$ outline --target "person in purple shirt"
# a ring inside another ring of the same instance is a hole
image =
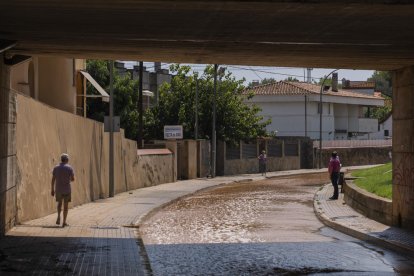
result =
[[[56,197],[58,216],[56,222],[58,226],[60,223],[60,217],[63,201],[63,217],[62,228],[68,225],[66,222],[68,211],[68,205],[71,200],[71,182],[75,180],[73,168],[68,164],[69,160],[68,154],[64,153],[61,156],[61,163],[54,167],[51,185],[51,195]]]
[[[338,199],[338,193],[339,195],[338,187],[338,183],[340,172],[341,166],[338,155],[336,151],[333,151],[328,165],[328,171],[330,176],[331,182],[334,188],[334,192],[333,196],[328,199],[334,200]]]
[[[262,175],[266,176],[266,164],[267,158],[265,150],[263,150],[261,154],[258,156],[259,164],[259,171]]]

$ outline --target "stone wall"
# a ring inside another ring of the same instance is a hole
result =
[[[365,216],[380,222],[388,225],[392,225],[392,201],[388,199],[382,198],[366,191],[356,186],[351,180],[347,180],[344,186],[344,199],[347,204]]]
[[[56,204],[50,194],[51,172],[54,166],[59,163],[60,153],[65,152],[70,155],[70,163],[75,171],[75,181],[72,185],[73,194],[71,207],[108,196],[109,176],[109,135],[103,132],[103,124],[52,108],[22,95],[17,95],[17,109],[16,140],[18,177],[17,182],[17,217],[19,222],[37,218],[55,212]],[[138,155],[135,141],[125,139],[122,132],[114,134],[115,193],[173,181],[173,154],[153,155]]]

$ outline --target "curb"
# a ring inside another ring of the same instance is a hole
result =
[[[358,230],[346,226],[336,222],[327,216],[322,209],[318,207],[319,200],[317,199],[320,192],[323,188],[330,184],[325,184],[322,188],[315,193],[314,198],[314,202],[313,206],[314,208],[314,212],[318,219],[325,225],[333,229],[353,237],[366,242],[382,247],[395,251],[399,253],[406,254],[414,257],[414,249],[406,246],[403,244],[393,241],[380,238]]]

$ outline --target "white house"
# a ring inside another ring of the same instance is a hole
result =
[[[262,110],[260,114],[266,119],[270,118],[273,121],[266,127],[269,133],[276,132],[278,136],[307,136],[313,139],[318,139],[320,134],[320,115],[319,111],[320,95],[321,86],[315,84],[300,82],[291,82],[282,81],[258,86],[245,90],[245,94],[253,93],[255,95],[250,99],[246,98],[245,103],[258,105]],[[378,131],[378,119],[366,118],[365,115],[368,108],[384,105],[384,98],[376,93],[372,95],[341,89],[334,89],[336,92],[329,89],[322,93],[322,136],[323,140],[366,139],[370,139],[369,135]]]
[[[385,118],[378,123],[378,132],[370,136],[371,139],[379,139],[377,140],[384,139],[391,139],[392,137],[392,113],[390,112]]]

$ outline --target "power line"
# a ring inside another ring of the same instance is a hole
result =
[[[258,75],[257,72],[269,74],[278,75],[290,77],[304,78],[302,77],[304,76],[300,75],[290,74],[273,72],[255,68],[251,68],[249,65],[249,68],[242,67],[231,65],[222,65],[224,66],[232,68],[234,70],[245,70],[250,71],[256,74],[256,76],[260,78],[262,80],[263,78]],[[199,65],[188,65],[192,68],[196,68],[194,69],[200,68],[202,69],[206,67],[207,66]],[[275,67],[285,70],[296,70],[299,68],[293,68]],[[324,77],[312,77],[312,80],[319,80],[324,79]]]
[[[268,71],[256,69],[248,68],[239,67],[237,66],[227,65],[227,67],[236,68],[236,69],[252,71],[256,73],[257,72],[259,72],[269,74],[279,75],[291,77],[297,77],[301,78],[304,76],[300,75],[288,74],[283,73],[279,73]],[[320,79],[318,80],[325,78],[323,77],[312,77],[312,79]]]
[[[260,77],[257,73],[257,72],[253,70],[253,71],[257,77],[259,77],[260,80],[262,80],[264,79]],[[251,69],[250,65],[249,68]]]

